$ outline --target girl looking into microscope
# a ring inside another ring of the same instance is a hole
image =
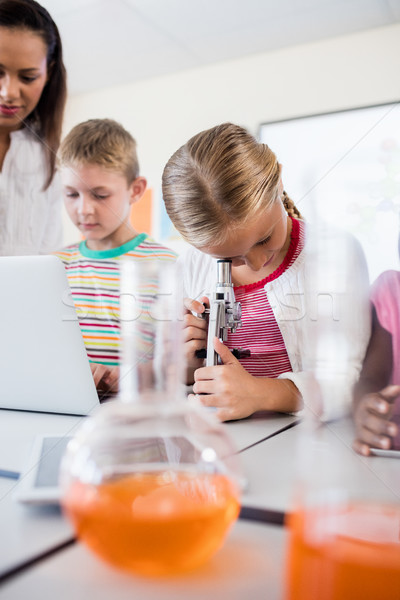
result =
[[[306,227],[299,211],[284,190],[280,165],[275,155],[267,145],[260,143],[244,129],[233,124],[225,123],[194,136],[170,158],[163,172],[163,196],[167,212],[177,230],[192,247],[184,257],[185,322],[184,337],[188,367],[187,384],[193,384],[193,392],[204,405],[216,407],[218,417],[223,421],[247,417],[259,411],[297,412],[302,409],[311,381],[305,362],[307,339],[310,322],[304,313],[304,296],[307,287],[305,241]],[[232,259],[232,278],[236,300],[242,304],[242,328],[229,335],[226,345],[215,337],[214,348],[223,363],[215,366],[204,366],[204,360],[197,358],[196,353],[207,346],[207,323],[201,316],[215,286],[216,259]],[[354,324],[351,363],[345,383],[335,406],[319,406],[320,416],[328,419],[350,404],[352,386],[358,377],[369,336],[369,315],[367,310]],[[351,237],[349,261],[355,266],[351,292],[354,303],[368,284],[363,279],[366,272],[362,250]],[[251,350],[250,357],[237,360],[229,350],[238,346]]]

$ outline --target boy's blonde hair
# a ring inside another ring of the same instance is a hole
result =
[[[112,119],[90,119],[75,126],[68,134],[60,146],[59,159],[61,166],[69,166],[89,164],[98,165],[108,170],[122,173],[126,178],[129,185],[139,176],[139,167],[136,150],[136,141],[122,125]]]
[[[225,123],[194,136],[171,157],[165,167],[162,179],[162,191],[167,212],[171,220],[184,239],[193,245],[200,248],[223,241],[229,227],[243,225],[264,210],[268,210],[275,201],[280,199],[289,215],[301,218],[299,211],[285,192],[280,196],[279,192],[281,167],[275,155],[267,145],[259,143],[243,128],[230,123]]]

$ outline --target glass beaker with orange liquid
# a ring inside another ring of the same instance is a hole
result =
[[[327,425],[322,426],[313,431],[305,423],[302,446],[299,450],[299,469],[296,495],[293,509],[288,517],[289,537],[285,583],[286,592],[285,600],[305,600],[311,598],[326,600],[352,600],[357,597],[366,600],[398,600],[400,590],[400,500],[372,470],[365,470],[365,461],[354,454],[350,445],[341,440],[336,429],[333,433]]]
[[[145,265],[127,263],[121,276],[121,308],[122,352],[119,398],[100,407],[92,417],[88,418],[68,447],[62,466],[63,509],[72,522],[79,538],[100,557],[115,566],[143,575],[167,575],[188,571],[201,565],[221,547],[230,528],[238,516],[240,506],[239,475],[240,469],[235,449],[222,424],[207,409],[189,404],[185,398],[183,382],[184,361],[180,335],[181,325],[179,284],[181,280],[174,265],[147,261]]]
[[[287,577],[288,585],[287,600],[307,600],[311,598],[317,598],[321,600],[352,600],[359,597],[365,600],[398,600],[400,592],[400,506],[395,504],[369,503],[359,501],[342,505],[336,504],[329,508],[322,506],[297,510],[290,518],[289,525],[291,532]]]
[[[305,398],[304,420],[298,453],[297,493],[292,511],[288,519],[289,538],[285,584],[285,600],[354,600],[400,600],[400,500],[371,467],[366,469],[366,459],[359,458],[351,448],[351,439],[341,439],[340,428],[321,421],[321,406],[340,406],[346,395],[352,397],[348,387],[355,361],[352,349],[353,340],[350,333],[364,310],[363,299],[358,303],[348,293],[350,272],[348,268],[351,258],[346,252],[347,235],[325,229],[324,235],[312,237],[308,249],[311,278],[313,282],[313,297],[308,297],[306,318],[313,318],[315,325],[313,338],[308,340],[309,347],[308,366],[311,383],[309,396]]]

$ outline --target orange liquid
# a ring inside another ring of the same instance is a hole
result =
[[[239,511],[238,493],[234,484],[223,475],[196,475],[189,473],[160,472],[145,474],[135,474],[122,477],[111,482],[96,486],[75,482],[69,488],[63,500],[63,507],[75,526],[78,537],[103,559],[115,565],[137,573],[152,575],[172,574],[192,569],[206,561],[222,544],[230,526],[237,518]]]
[[[305,512],[294,513],[289,519],[291,534],[289,548],[286,600],[400,600],[400,506],[378,506],[360,503],[328,512],[321,509]]]

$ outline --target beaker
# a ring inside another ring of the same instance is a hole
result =
[[[369,334],[368,321],[365,317],[368,300],[362,276],[363,263],[358,261],[359,247],[346,233],[323,227],[319,232],[309,232],[308,260],[309,268],[308,292],[306,318],[314,319],[314,326],[308,340],[308,374],[310,379],[309,394],[304,400],[304,413],[297,455],[298,461],[296,492],[293,509],[288,520],[290,534],[286,576],[286,600],[352,600],[359,597],[365,600],[397,600],[400,596],[400,497],[371,469],[365,474],[365,460],[354,453],[351,447],[351,440],[340,434],[350,411],[352,386],[356,381],[360,366],[357,362],[357,346],[361,335]],[[341,417],[341,422],[329,421]]]

